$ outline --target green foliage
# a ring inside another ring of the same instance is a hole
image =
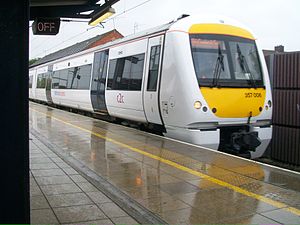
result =
[[[32,58],[34,59],[30,59],[29,62],[29,66],[33,64],[42,58]]]

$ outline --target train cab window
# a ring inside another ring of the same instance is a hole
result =
[[[156,91],[157,87],[158,74],[159,70],[159,64],[161,47],[162,46],[159,45],[151,47],[150,56],[149,70],[147,87],[147,91]]]
[[[199,85],[200,86],[208,86],[212,87],[216,86],[251,87],[263,86],[262,73],[257,50],[254,40],[244,38],[225,35],[195,34],[190,34],[190,40],[193,60],[195,71]]]
[[[107,88],[109,90],[141,90],[142,79],[143,75],[144,59],[144,54],[138,54],[140,55],[129,56],[127,57],[110,60],[109,65]]]
[[[226,48],[224,41],[213,40],[197,38],[192,38],[191,41],[193,47],[192,52],[194,63],[195,70],[197,75],[198,81],[205,83],[206,81],[209,82],[217,76],[221,79],[230,79],[230,75],[228,62]],[[219,74],[216,74],[217,67],[219,67]]]
[[[233,66],[235,79],[242,80],[248,80],[250,75],[253,76],[254,81],[255,80],[261,80],[261,74],[257,51],[255,46],[251,43],[245,43],[229,42],[230,49],[233,50],[229,53],[231,53],[231,57],[233,60]],[[241,57],[243,57],[244,58],[242,64],[241,61]]]
[[[36,88],[41,88],[41,89],[46,87],[46,74],[44,73],[40,74],[37,76],[37,84]]]

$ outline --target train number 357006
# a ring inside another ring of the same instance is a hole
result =
[[[250,93],[245,93],[245,98],[261,98],[262,96],[262,94],[260,93],[254,93],[248,92]]]

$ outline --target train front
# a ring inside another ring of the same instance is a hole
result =
[[[271,139],[272,133],[271,121],[272,111],[272,102],[269,78],[262,51],[258,47],[256,40],[252,34],[241,25],[233,21],[226,19],[217,19],[211,20],[207,19],[200,23],[194,23],[193,17],[182,22],[177,25],[177,30],[180,26],[186,29],[189,40],[189,48],[191,52],[192,70],[186,72],[195,77],[196,81],[192,78],[191,80],[197,84],[196,91],[191,88],[191,81],[186,82],[185,86],[190,86],[190,93],[182,94],[187,98],[193,97],[193,108],[188,120],[185,125],[188,131],[190,142],[238,155],[250,158],[256,158],[261,156],[266,149]],[[190,64],[186,61],[185,66]]]

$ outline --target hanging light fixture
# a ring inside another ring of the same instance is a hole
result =
[[[102,22],[114,14],[115,14],[115,10],[111,7],[107,8],[107,9],[104,14],[102,12],[98,13],[92,17],[92,18],[89,22],[88,24],[92,26],[96,26],[98,24]]]

